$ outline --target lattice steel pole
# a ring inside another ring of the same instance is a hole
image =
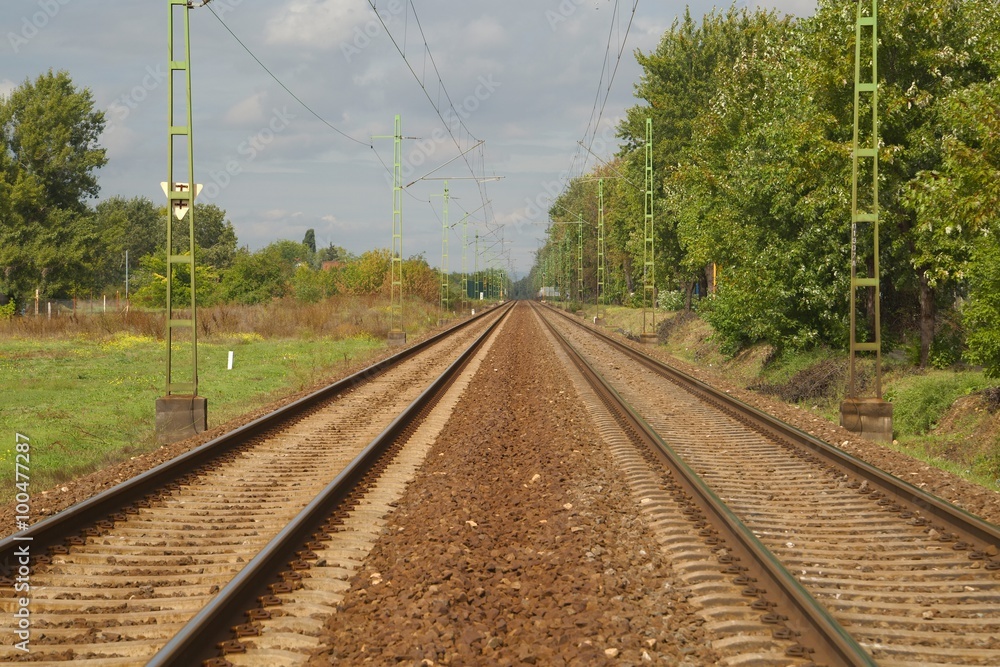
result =
[[[467,257],[466,255],[468,246],[468,214],[463,215],[463,243],[462,266],[462,296],[463,310],[467,308],[468,294]]]
[[[584,298],[583,288],[584,284],[583,269],[583,223],[582,215],[578,214],[578,252],[577,256],[578,260],[577,273],[577,296],[580,303],[581,309],[583,308]]]
[[[201,187],[194,182],[190,58],[190,6],[187,0],[168,0],[168,114],[167,181],[161,184],[167,199],[166,242],[166,341],[165,396],[156,401],[156,433],[158,442],[166,443],[192,436],[207,429],[207,401],[198,395],[197,346],[195,199]],[[180,304],[173,289],[175,267],[186,266],[189,273],[190,299]],[[175,141],[182,138],[187,160],[187,182],[174,181]],[[173,217],[180,221],[186,220],[188,227],[188,246],[185,252],[174,252]],[[175,119],[175,72],[183,72],[183,119]],[[183,14],[182,54],[176,43],[175,15],[178,10]],[[175,350],[179,332],[187,332],[189,349],[186,356],[183,343]]]
[[[878,149],[879,145],[878,102],[878,51],[877,0],[855,0],[857,4],[855,32],[855,62],[854,115],[852,165],[850,328],[849,377],[849,396],[841,405],[841,422],[844,427],[873,439],[892,440],[892,405],[882,399],[880,306]],[[875,352],[875,397],[859,398],[856,377],[856,361],[858,352]],[[874,308],[873,339],[858,340],[857,314],[859,290],[865,290]],[[859,227],[867,226],[870,242],[870,251],[859,257],[858,245]],[[870,120],[864,121],[861,110],[866,101],[870,108]],[[867,269],[867,259],[871,260],[871,274]],[[862,172],[866,164],[868,168],[867,179]]]
[[[392,138],[394,142],[393,200],[392,242],[390,268],[391,291],[390,296],[390,328],[388,339],[390,345],[403,345],[406,341],[406,335],[403,328],[402,283],[402,245],[403,233],[402,218],[401,143],[402,139],[400,114],[396,114],[394,120],[394,135],[380,135],[372,138]]]
[[[442,237],[442,254],[440,274],[441,282],[440,307],[442,312],[441,318],[444,319],[448,310],[449,305],[448,290],[449,292],[448,251],[448,236],[449,232],[448,219],[448,210],[449,196],[448,181],[445,180],[443,186]]]
[[[641,336],[644,342],[655,342],[656,336],[655,320],[656,298],[653,205],[652,119],[647,117],[646,122],[645,162],[644,228],[643,263],[643,330]]]
[[[606,272],[605,263],[604,210],[603,177],[598,180],[598,193],[599,197],[598,216],[598,240],[597,253],[598,257],[597,278],[597,312],[596,316],[598,324],[603,323],[605,316],[605,288]]]

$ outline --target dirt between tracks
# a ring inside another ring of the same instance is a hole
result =
[[[384,535],[352,582],[353,586],[327,625],[326,648],[314,654],[309,664],[579,665],[630,664],[704,665],[716,662],[700,624],[638,511],[626,485],[528,308],[518,308],[500,335],[415,479],[391,516]]]

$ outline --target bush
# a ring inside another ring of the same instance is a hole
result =
[[[924,435],[936,427],[941,418],[959,397],[984,389],[986,382],[982,374],[937,372],[931,372],[920,376],[886,391],[885,398],[893,403],[893,413],[894,431],[901,436],[915,436]]]
[[[685,304],[685,296],[684,292],[678,291],[662,291],[658,293],[658,304],[659,308],[670,311],[678,311],[683,309]]]

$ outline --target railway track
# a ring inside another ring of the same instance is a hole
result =
[[[258,634],[270,612],[260,607],[279,604],[277,595],[296,590],[300,600],[279,613],[294,635],[308,630],[308,617],[324,599],[330,607],[332,593],[347,586],[342,575],[310,599],[303,572],[337,557],[325,547],[331,532],[341,532],[346,509],[364,501],[364,492],[391,463],[383,455],[397,440],[410,435],[465,362],[501,321],[507,309],[498,309],[414,347],[44,521],[0,542],[0,558],[10,557],[21,544],[31,544],[31,652],[26,654],[7,641],[0,649],[0,660],[105,665],[166,664],[191,665],[218,654],[214,645],[227,640],[226,652],[240,652],[239,639],[233,640],[229,628],[240,625],[237,635]],[[14,637],[16,594],[9,579],[2,582],[0,632]],[[249,624],[238,620],[247,611]],[[154,657],[167,644],[168,651]]]
[[[997,528],[722,394],[565,315],[549,309],[543,316],[569,347],[566,353],[587,359],[577,364],[603,378],[634,414],[633,433],[644,420],[657,440],[657,455],[675,459],[670,481],[651,480],[645,463],[624,463],[634,474],[633,484],[649,490],[644,500],[671,507],[652,516],[664,532],[663,541],[701,552],[695,559],[680,559],[714,629],[731,637],[718,643],[720,648],[731,647],[738,662],[755,653],[758,663],[786,664],[796,656],[827,664],[932,665],[1000,665],[1000,532]],[[727,571],[754,612],[741,614],[717,574]],[[708,544],[692,545],[676,522],[678,513],[700,525]],[[781,657],[781,641],[798,636]],[[755,541],[766,549],[755,555],[747,553]],[[699,493],[697,486],[709,491],[702,500],[686,501]],[[725,523],[737,530],[722,536]],[[806,612],[819,614],[818,620],[805,619]],[[686,481],[685,467],[697,475]]]

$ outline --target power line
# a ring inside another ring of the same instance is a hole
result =
[[[218,15],[211,6],[212,5],[205,4],[215,17],[226,30],[272,79],[276,82],[295,100],[321,122],[331,129],[346,138],[360,145],[374,148],[371,144],[355,138],[344,132],[333,125],[321,116],[302,100],[293,92],[276,76],[263,63],[229,27]]]
[[[611,36],[614,31],[614,19],[609,30],[608,43],[605,55],[605,60],[598,86],[594,107],[590,120],[585,131],[584,138],[581,144],[589,152],[600,126],[613,83],[619,67],[636,13],[639,0],[635,0],[632,7],[631,14],[625,32],[625,36],[620,42],[615,64],[609,79],[599,113],[595,123],[593,113],[596,108],[597,101],[600,97],[601,87],[604,80],[604,74],[607,70],[607,64],[610,51]],[[618,0],[616,0],[615,9],[615,18],[618,18]],[[591,132],[593,128],[593,135],[587,143],[588,136]],[[583,168],[585,169],[587,160],[585,155]]]
[[[417,73],[405,52],[405,42],[407,34],[408,19],[411,11],[423,41],[425,61],[428,57],[438,80],[439,91],[443,91],[451,109],[461,128],[474,140],[480,141],[469,129],[465,124],[453,103],[437,67],[412,0],[408,0],[405,5],[406,11],[406,20],[404,24],[404,44],[402,48],[387,26],[382,16],[378,11],[373,0],[368,0],[368,3],[382,27],[421,89],[429,103],[435,111],[459,152],[464,153],[461,144],[448,123],[444,118],[441,110],[430,94],[422,77]],[[463,160],[472,175],[477,176],[475,171],[467,157],[463,155]],[[483,184],[479,182],[479,188],[481,197],[484,203],[487,199]]]

